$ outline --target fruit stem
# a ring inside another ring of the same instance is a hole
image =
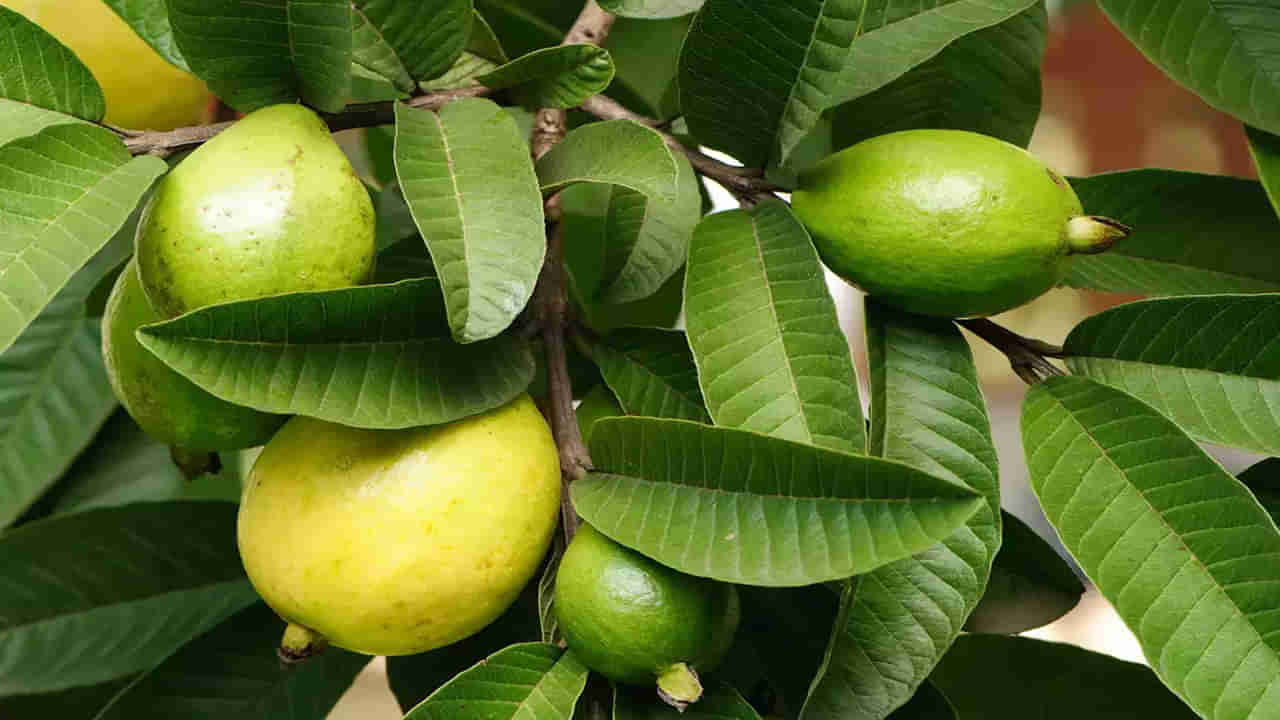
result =
[[[291,622],[286,629],[277,652],[281,661],[287,665],[300,663],[323,652],[328,647],[328,641],[324,636],[308,628]]]
[[[192,481],[205,474],[215,474],[221,471],[222,465],[220,458],[216,453],[189,450],[175,446],[170,446],[171,459],[180,470],[188,481]]]
[[[703,693],[703,688],[697,673],[685,663],[677,663],[660,673],[657,679],[657,693],[664,702],[682,712],[691,704],[698,701]]]
[[[1131,228],[1113,219],[1100,216],[1085,215],[1073,217],[1068,221],[1066,232],[1068,247],[1068,254],[1096,254],[1106,251],[1118,241],[1128,236],[1131,232]]]

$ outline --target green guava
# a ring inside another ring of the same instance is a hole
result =
[[[186,451],[217,451],[252,447],[266,443],[288,417],[264,413],[224,401],[208,393],[166,365],[138,342],[135,333],[140,326],[162,320],[149,304],[141,288],[135,263],[130,261],[117,279],[103,314],[102,337],[104,361],[111,386],[120,402],[143,430],[156,439]]]
[[[588,667],[617,682],[635,685],[657,685],[663,699],[679,708],[697,700],[702,693],[696,672],[714,670],[734,640],[740,613],[737,591],[733,585],[683,574],[613,541],[583,523],[563,556],[557,573],[554,609],[567,645]]]
[[[289,421],[263,449],[247,479],[238,518],[238,543],[244,567],[256,591],[290,625],[281,648],[282,657],[300,659],[329,644],[372,655],[415,654],[455,642],[482,629],[509,608],[540,566],[558,522],[561,487],[558,452],[546,422],[526,394],[505,406],[448,424],[399,430],[356,429],[300,416]]]
[[[290,292],[348,287],[367,280],[373,270],[375,253],[374,214],[369,195],[323,121],[314,112],[299,105],[276,105],[254,111],[194,151],[161,181],[143,213],[136,236],[136,248],[143,288],[156,310],[168,318],[211,304]]]
[[[1101,252],[1129,231],[1116,221],[1084,215],[1079,199],[1066,181],[1020,147],[984,135],[955,130],[910,130],[875,137],[834,154],[803,174],[791,200],[794,212],[809,231],[822,260],[834,273],[887,304],[915,313],[947,317],[989,316],[1019,306],[1043,294],[1064,278],[1074,254]]]

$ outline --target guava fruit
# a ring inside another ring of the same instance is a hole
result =
[[[266,443],[288,417],[264,413],[224,401],[208,393],[166,365],[138,342],[135,333],[140,326],[163,320],[151,307],[141,289],[135,263],[130,261],[117,279],[106,305],[102,322],[103,356],[110,384],[121,403],[141,428],[154,438],[184,451],[219,451],[252,447]]]
[[[158,184],[142,215],[135,240],[142,285],[154,308],[168,318],[211,304],[290,292],[348,287],[366,280],[373,271],[375,251],[374,214],[369,195],[323,121],[314,112],[299,105],[275,105],[251,113],[189,155]]]
[[[683,574],[609,539],[589,525],[583,523],[569,545],[557,571],[554,611],[568,646],[588,667],[617,682],[635,685],[657,685],[661,698],[680,709],[702,696],[697,673],[715,669],[734,640],[740,613],[737,591],[733,585]]]
[[[502,407],[445,425],[396,430],[359,429],[296,416],[266,445],[247,479],[238,518],[239,551],[250,580],[263,599],[290,625],[281,648],[282,658],[302,659],[327,643],[373,655],[415,654],[455,642],[482,629],[508,609],[538,568],[557,526],[561,483],[558,454],[548,426],[526,394]]]
[[[1,4],[22,14],[40,26],[73,51],[92,73],[104,92],[107,108],[105,121],[116,126],[134,129],[168,130],[182,126],[199,124],[208,120],[212,113],[214,96],[200,79],[170,64],[148,45],[102,0],[1,0]]]
[[[802,174],[792,198],[792,209],[808,230],[823,262],[836,274],[885,303],[910,312],[947,317],[988,316],[1025,304],[1059,283],[1066,274],[1074,254],[1101,252],[1129,232],[1113,220],[1084,215],[1078,198],[1067,182],[1023,149],[997,139],[975,133],[950,130],[909,130],[874,137],[834,154]]]

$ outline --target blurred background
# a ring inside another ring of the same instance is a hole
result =
[[[1121,35],[1091,2],[1050,0],[1051,33],[1043,67],[1043,108],[1030,149],[1058,171],[1071,177],[1139,167],[1157,167],[1256,178],[1240,123],[1214,109],[1167,78]],[[969,335],[983,381],[1000,459],[1004,506],[1062,549],[1028,487],[1017,418],[1026,386],[1011,372],[1004,356]],[[1057,622],[1026,634],[1038,638],[1069,643],[1136,662],[1144,661],[1136,641],[1107,603],[1092,588],[1074,611]],[[1079,319],[1135,297],[1057,289],[1026,306],[993,319],[1022,334],[1059,344]],[[331,714],[331,720],[391,720],[401,715],[387,687],[382,660],[371,664]],[[827,278],[864,384],[867,377],[861,294],[834,277]],[[1207,447],[1233,473],[1259,459],[1250,454]],[[718,210],[736,207],[736,201],[716,186],[709,186]]]

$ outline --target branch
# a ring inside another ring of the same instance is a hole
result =
[[[960,325],[969,330],[1007,356],[1014,372],[1029,385],[1033,385],[1048,377],[1065,375],[1063,371],[1048,361],[1046,357],[1063,357],[1062,348],[1042,341],[1017,334],[985,318],[973,318],[955,321]]]

